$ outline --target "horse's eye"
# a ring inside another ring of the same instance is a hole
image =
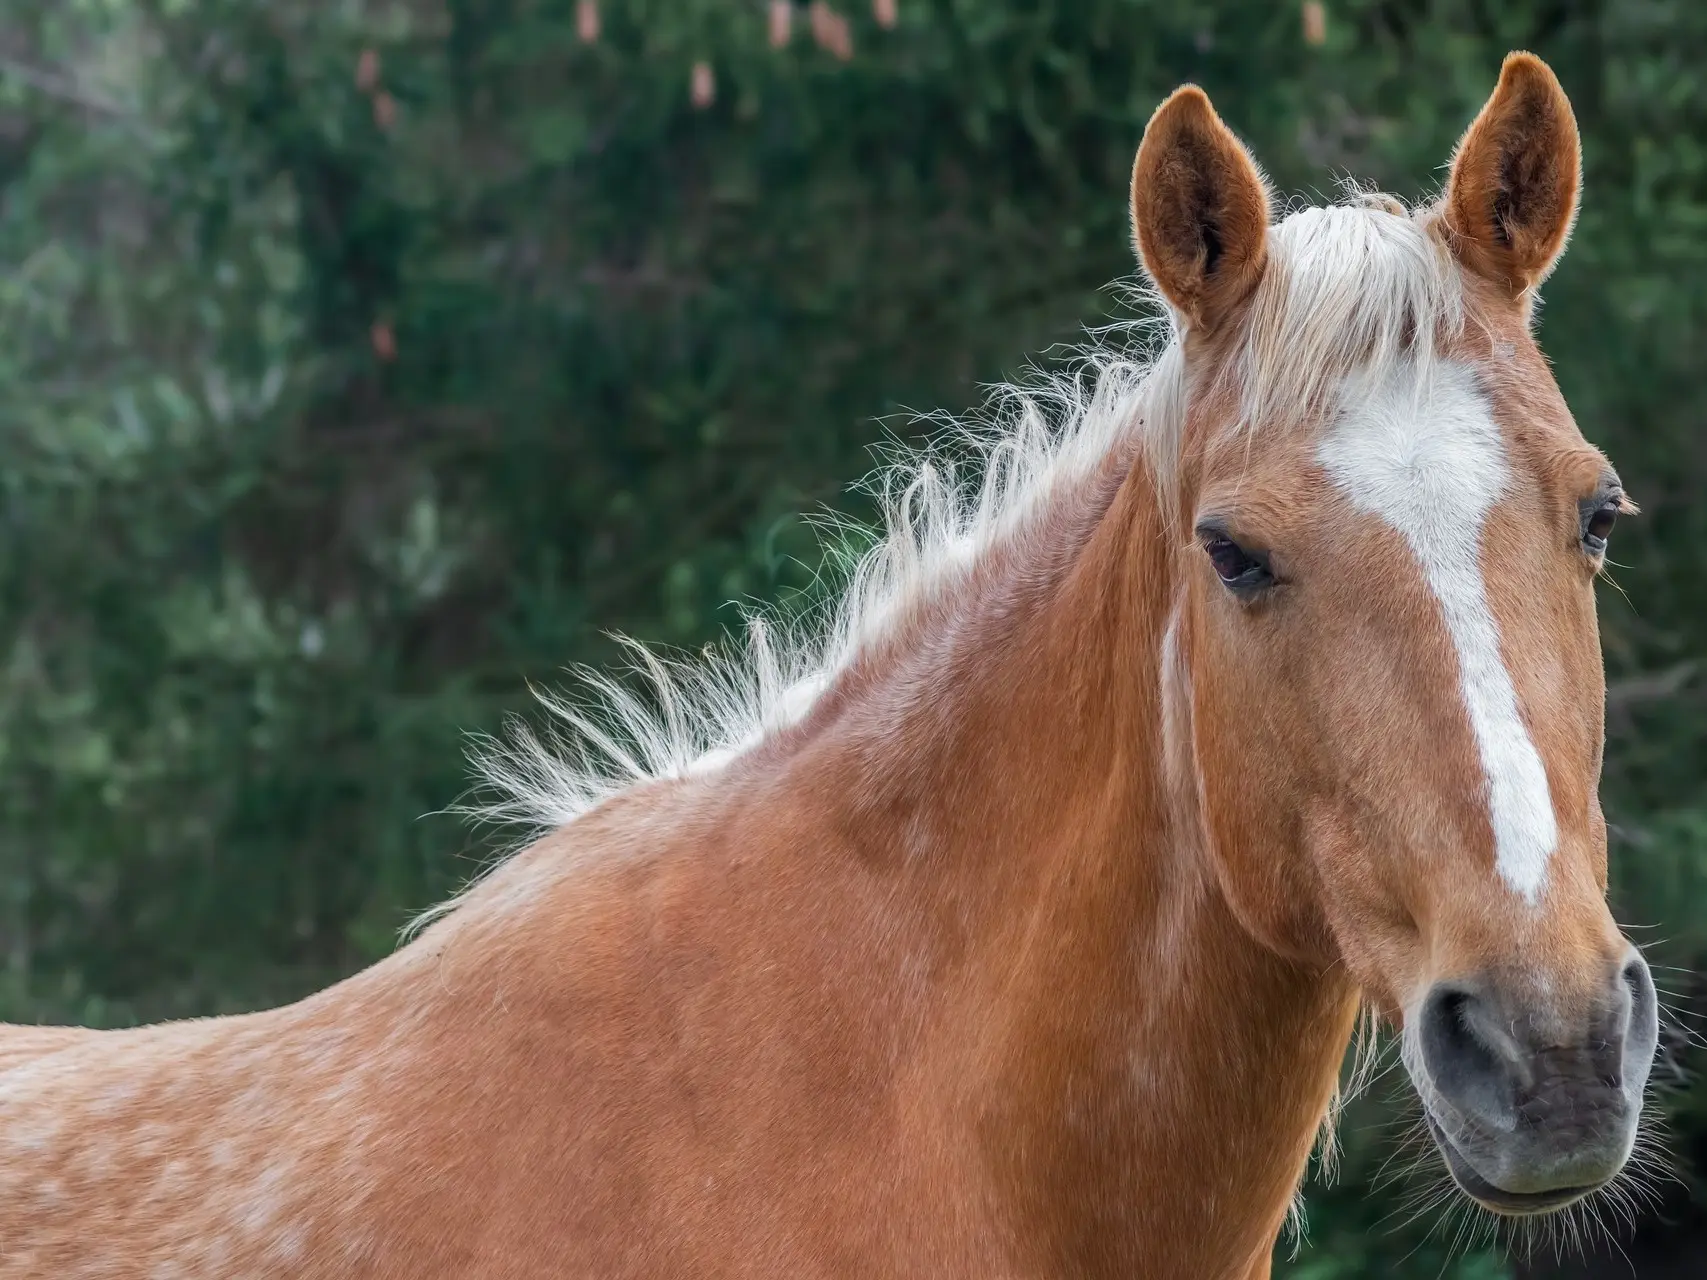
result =
[[[1210,533],[1203,538],[1203,545],[1222,583],[1237,593],[1245,594],[1257,591],[1272,584],[1273,578],[1265,558],[1246,551],[1224,534]]]
[[[1601,555],[1606,551],[1609,537],[1614,527],[1619,511],[1619,500],[1610,499],[1603,502],[1589,514],[1584,524],[1583,545],[1593,555]]]

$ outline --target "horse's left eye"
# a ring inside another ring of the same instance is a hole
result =
[[[1614,527],[1619,511],[1618,499],[1608,499],[1590,513],[1585,521],[1582,539],[1585,548],[1592,554],[1598,556],[1606,551],[1609,537]]]

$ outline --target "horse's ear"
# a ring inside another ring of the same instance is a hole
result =
[[[1269,195],[1264,177],[1241,143],[1220,120],[1202,89],[1189,85],[1176,90],[1151,117],[1137,154],[1132,178],[1132,212],[1137,252],[1150,278],[1190,326],[1212,331],[1249,297],[1266,266]]]
[[[1505,58],[1497,87],[1455,150],[1444,202],[1444,216],[1453,250],[1467,268],[1522,295],[1544,280],[1563,250],[1576,215],[1580,185],[1580,141],[1572,107],[1551,68],[1531,54],[1516,51]]]

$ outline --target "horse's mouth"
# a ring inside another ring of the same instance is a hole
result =
[[[1518,1217],[1543,1215],[1559,1211],[1593,1193],[1600,1184],[1558,1188],[1540,1192],[1512,1192],[1494,1185],[1475,1171],[1461,1154],[1425,1105],[1423,1109],[1428,1127],[1454,1181],[1462,1191],[1483,1207],[1502,1216]]]

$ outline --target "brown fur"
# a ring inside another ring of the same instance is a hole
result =
[[[1177,90],[1153,113],[1136,157],[1131,186],[1135,245],[1146,269],[1158,288],[1190,325],[1210,332],[1250,294],[1266,266],[1266,231],[1270,218],[1268,189],[1261,173],[1245,149],[1220,120],[1202,89],[1188,85]]]
[[[1550,67],[1529,53],[1515,52],[1506,57],[1495,92],[1465,134],[1456,151],[1443,207],[1454,248],[1469,269],[1521,295],[1544,281],[1566,245],[1577,212],[1580,183],[1580,142],[1571,104]]]
[[[1581,439],[1509,293],[1472,281],[1473,321],[1455,354],[1484,369],[1521,485],[1487,532],[1486,571],[1513,673],[1556,796],[1562,848],[1539,910],[1492,889],[1490,839],[1446,637],[1390,532],[1329,494],[1302,431],[1234,434],[1235,397],[1213,378],[1196,378],[1171,504],[1131,435],[1085,480],[1062,488],[1028,537],[997,545],[843,670],[802,720],[705,775],[635,787],[516,856],[410,946],[339,985],[283,1010],[99,1035],[12,1028],[0,1081],[0,1277],[64,1280],[106,1276],[463,1278],[725,1276],[1127,1277],[1260,1280],[1330,1097],[1361,998],[1400,1018],[1421,983],[1489,965],[1549,988],[1536,1008],[1565,1019],[1620,943],[1604,904],[1604,829],[1597,803],[1601,685],[1591,581],[1569,534],[1577,500],[1605,464]],[[1254,169],[1191,93],[1170,100],[1153,125],[1206,165],[1211,202],[1139,201],[1139,242],[1177,306],[1215,324],[1187,351],[1195,373],[1235,358],[1243,275],[1260,269],[1262,228],[1246,243]],[[1212,508],[1281,560],[1300,587],[1253,610],[1223,592],[1192,536],[1192,520]],[[1193,277],[1192,219],[1217,209],[1230,283]],[[1177,151],[1144,143],[1163,175]]]
[[[5,1038],[0,1040],[0,1070],[45,1056],[65,1047],[97,1037],[100,1033],[74,1027],[40,1026],[32,1027],[14,1026],[6,1028]]]

